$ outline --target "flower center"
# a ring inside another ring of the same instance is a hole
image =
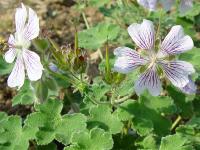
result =
[[[29,41],[25,39],[24,38],[22,34],[20,33],[16,33],[15,36],[15,46],[17,49],[21,49],[25,48],[26,49],[30,47],[30,41]]]
[[[153,54],[150,56],[150,63],[148,67],[148,70],[150,68],[156,63],[157,59],[157,55]]]

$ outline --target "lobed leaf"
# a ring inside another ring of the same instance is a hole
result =
[[[66,145],[70,143],[71,139],[72,133],[81,131],[86,129],[86,117],[82,114],[69,114],[62,116],[60,115],[63,106],[61,101],[50,99],[48,101],[43,104],[37,105],[36,108],[36,112],[33,113],[29,115],[25,121],[25,125],[29,126],[36,129],[37,130],[36,135],[36,140],[39,145],[45,145],[56,139]]]
[[[18,116],[7,116],[5,113],[1,112],[0,115],[0,149],[3,150],[27,150],[29,146],[29,140],[33,139],[34,138],[33,134],[34,135],[36,131],[34,129],[27,126],[22,127],[22,121],[20,117]]]
[[[171,149],[176,150],[194,150],[193,146],[191,145],[190,144],[187,139],[188,138],[185,138],[179,135],[180,134],[176,134],[174,135],[170,135],[162,138],[161,143],[159,150],[173,150]]]
[[[72,140],[72,145],[69,146],[64,149],[66,150],[110,150],[112,148],[113,144],[113,142],[112,137],[110,133],[98,128],[94,128],[89,131],[85,131],[77,133],[74,134]]]
[[[123,125],[121,121],[119,120],[118,116],[112,113],[112,109],[109,106],[105,105],[99,105],[95,107],[93,107],[91,108],[89,114],[90,112],[90,116],[88,122],[88,127],[91,128],[98,127],[104,129],[105,131],[109,131],[113,134],[119,133],[122,129]]]
[[[151,107],[147,107],[144,103],[131,100],[128,100],[120,105],[116,112],[121,120],[125,121],[126,120],[132,120],[133,127],[132,128],[137,131],[139,135],[143,136],[148,134],[152,132],[154,132],[159,135],[164,135],[168,133],[171,125],[171,121],[168,119],[162,116],[160,112],[156,111],[153,107],[153,110]]]

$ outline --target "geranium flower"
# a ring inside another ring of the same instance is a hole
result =
[[[9,87],[19,87],[19,88],[24,84],[25,76],[25,70],[26,70],[28,77],[31,81],[35,81],[41,78],[42,74],[43,67],[40,61],[40,57],[34,52],[29,50],[30,44],[31,44],[31,40],[35,39],[39,34],[39,18],[38,18],[36,13],[30,8],[28,8],[28,13],[26,7],[22,4],[21,3],[21,8],[17,8],[16,10],[15,17],[16,31],[14,35],[11,34],[8,40],[9,49],[5,54],[4,59],[5,57],[6,62],[11,63],[16,59],[14,67],[10,75],[9,75],[7,83]]]
[[[187,62],[174,59],[171,59],[174,57],[168,57],[178,54],[182,53],[189,50],[193,48],[193,41],[190,36],[184,34],[183,28],[179,25],[173,26],[168,34],[165,38],[160,44],[159,50],[155,50],[155,34],[154,27],[152,22],[148,20],[143,20],[142,24],[133,24],[128,27],[128,32],[131,37],[137,46],[142,49],[144,54],[140,55],[137,51],[127,47],[119,47],[114,50],[114,53],[117,57],[116,61],[114,65],[114,70],[120,73],[129,73],[137,68],[142,67],[140,70],[145,70],[140,76],[138,80],[135,83],[135,91],[139,96],[146,88],[152,95],[156,96],[160,94],[162,89],[161,87],[160,76],[161,74],[165,76],[175,86],[184,91],[191,87],[191,81],[193,85],[194,85],[189,76],[196,71],[191,64]]]
[[[155,11],[158,4],[161,3],[161,4],[164,8],[166,11],[170,10],[170,9],[175,2],[175,0],[137,0],[139,4],[148,9],[151,11]],[[183,13],[184,13],[190,9],[193,5],[193,0],[181,0],[180,5],[180,12]]]

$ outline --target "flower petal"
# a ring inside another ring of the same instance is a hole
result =
[[[24,61],[28,76],[31,81],[36,81],[40,79],[42,75],[43,67],[40,61],[40,57],[36,53],[29,50],[24,50],[23,53],[23,57]]]
[[[183,28],[179,25],[175,25],[177,26],[173,26],[168,34],[165,38],[161,45],[161,50],[159,52],[159,57],[162,57],[168,55],[172,55],[182,53],[189,50],[193,48],[194,44],[193,45],[193,41],[191,37],[187,35],[184,35],[184,33]]]
[[[25,6],[24,7],[23,3],[21,3],[21,8],[17,8],[16,10],[15,17],[16,31],[17,32],[19,33],[23,31],[27,17],[27,12]]]
[[[13,35],[11,34],[8,40],[9,47],[10,47],[8,51],[5,53],[4,58],[6,62],[11,63],[13,62],[16,56],[16,50],[17,49],[13,48],[15,43],[15,40]]]
[[[157,3],[157,0],[137,0],[140,5],[150,10],[151,11],[155,11]]]
[[[185,93],[188,94],[195,94],[197,90],[197,86],[195,84],[191,79],[189,76],[189,80],[188,85],[187,83],[184,87],[180,87],[180,90]]]
[[[29,15],[28,22],[24,30],[24,38],[27,40],[31,40],[35,38],[39,35],[39,18],[38,18],[36,13],[30,8],[29,9]]]
[[[12,63],[14,60],[16,56],[16,49],[12,48],[11,48],[5,53],[4,58],[7,63]]]
[[[127,73],[133,70],[142,65],[146,64],[147,60],[141,57],[137,52],[137,51],[131,49],[127,47],[119,47],[114,50],[114,55],[118,56],[117,57],[117,58],[114,65],[114,71],[116,71],[122,73]]]
[[[18,57],[15,64],[13,69],[11,73],[8,78],[7,83],[9,87],[20,87],[18,88],[22,87],[23,83],[24,85],[25,75],[23,60],[21,57]]]
[[[180,5],[180,11],[181,13],[185,13],[187,11],[191,8],[193,7],[193,1],[191,0],[181,0]]]
[[[160,93],[162,89],[159,77],[156,72],[156,68],[157,67],[153,66],[147,70],[143,73],[135,83],[135,91],[137,95],[138,95],[142,94],[145,89],[147,89],[151,95],[156,96],[158,96]]]
[[[186,86],[186,83],[187,85],[189,81],[188,76],[189,75],[195,72],[195,70],[192,65],[192,64],[189,63],[184,61],[172,61],[168,62],[160,62],[160,63],[163,68],[163,70],[167,78],[171,81],[174,86],[178,87],[182,87]]]
[[[169,11],[172,6],[175,2],[175,0],[160,0],[162,4],[162,5],[166,11]]]
[[[147,20],[144,19],[142,23],[141,24],[137,24],[135,23],[129,26],[128,28],[128,32],[131,37],[136,44],[138,46],[143,49],[149,49],[147,50],[153,49],[154,45],[155,37],[155,33],[153,23],[151,21]]]
[[[15,39],[13,35],[11,33],[8,40],[9,47],[13,47],[15,44]]]

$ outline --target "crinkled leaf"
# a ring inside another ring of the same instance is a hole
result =
[[[85,131],[85,132],[74,133],[72,140],[72,145],[69,145],[71,146],[65,148],[65,150],[110,150],[112,148],[113,144],[112,136],[109,132],[105,132],[104,130],[98,128],[94,128],[88,132]]]
[[[8,116],[4,113],[1,112],[0,115],[1,116],[0,119],[0,149],[3,150],[27,150],[29,145],[29,140],[34,138],[34,135],[36,131],[32,128],[27,126],[22,127],[22,121],[20,117],[18,116]]]
[[[173,135],[170,135],[162,138],[161,143],[159,150],[194,150],[194,149],[187,139],[187,138],[181,136],[177,134]]]
[[[110,91],[111,87],[103,82],[104,81],[99,80],[99,78],[97,78],[92,82],[94,82],[92,86],[91,86],[89,90],[85,91],[85,96],[83,100],[83,102],[80,107],[82,113],[87,114],[89,114],[89,109],[93,107],[95,107],[95,102],[106,101],[107,101],[106,93]]]
[[[156,150],[158,149],[157,143],[155,138],[154,135],[150,134],[151,135],[148,135],[142,139],[139,139],[136,144],[137,146],[143,149],[147,149]]]
[[[57,127],[55,132],[56,134],[56,136],[55,136],[57,140],[65,144],[69,144],[71,140],[72,134],[76,132],[85,130],[86,128],[86,117],[82,114],[74,114],[68,115],[69,114],[62,116],[62,120],[58,126]]]
[[[80,114],[67,115],[61,116],[61,111],[63,106],[60,100],[53,100],[51,99],[49,100],[43,104],[39,105],[36,106],[36,111],[38,112],[35,112],[28,116],[26,120],[25,119],[25,124],[32,127],[33,128],[37,129],[36,138],[37,143],[40,145],[45,145],[49,143],[54,139],[56,139],[66,145],[70,143],[70,138],[71,140],[72,133],[77,132],[86,128],[86,118],[84,115]]]
[[[188,142],[189,140],[195,148],[198,149],[200,148],[200,118],[198,117],[194,117],[184,125],[182,125],[177,128],[176,129],[176,133],[183,137],[187,138]]]
[[[112,109],[109,106],[105,105],[98,105],[98,106],[91,108],[89,114],[90,112],[90,115],[88,123],[89,128],[98,127],[104,129],[105,131],[109,131],[114,134],[119,133],[121,130],[123,126],[122,122],[119,120],[118,116],[112,113]]]
[[[134,126],[133,128],[142,136],[143,136],[147,135],[153,131],[153,122],[151,120],[144,118],[133,118],[132,122],[133,120],[133,126]]]

